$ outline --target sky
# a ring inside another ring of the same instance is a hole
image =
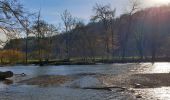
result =
[[[97,3],[102,4],[110,4],[114,10],[114,8],[117,8],[117,13],[120,14],[124,5],[125,7],[127,3],[124,2],[125,1],[127,2],[127,0],[22,0],[22,3],[26,9],[32,12],[38,12],[41,8],[41,12],[43,19],[44,19],[50,23],[53,24],[60,23],[61,21],[60,15],[63,11],[67,9],[72,15],[77,17],[85,21],[86,23],[91,18],[89,17],[93,14],[92,10],[93,6]]]
[[[20,0],[21,2],[24,6],[24,8],[31,12],[38,12],[41,8],[41,14],[43,19],[47,21],[48,23],[53,24],[57,24],[61,23],[61,20],[60,15],[63,11],[67,9],[72,15],[77,17],[81,19],[85,22],[88,22],[90,18],[93,14],[92,8],[96,3],[103,4],[110,4],[113,9],[116,8],[116,15],[118,16],[123,13],[127,10],[129,4],[129,0]],[[149,6],[161,4],[167,4],[170,0],[138,0],[141,1],[143,5],[148,7]]]

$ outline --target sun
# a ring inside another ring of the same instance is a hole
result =
[[[145,7],[157,6],[164,5],[169,5],[170,4],[170,0],[140,0],[142,5]]]
[[[150,0],[152,3],[157,5],[168,4],[170,3],[170,0]]]

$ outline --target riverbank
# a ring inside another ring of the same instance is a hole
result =
[[[128,58],[120,59],[122,58],[110,59],[100,59],[102,58],[98,59],[100,58],[96,59],[86,59],[88,60],[80,59],[75,59],[65,60],[67,59],[61,60],[45,60],[41,61],[37,60],[29,60],[28,59],[27,64],[25,62],[21,62],[20,60],[20,62],[12,63],[6,63],[0,64],[0,67],[10,66],[21,65],[35,65],[46,66],[50,65],[48,66],[53,65],[57,66],[60,65],[89,65],[104,64],[120,63],[146,63],[151,62],[149,63],[160,62],[170,62],[170,58],[157,58],[153,60],[153,59],[148,57],[148,58],[141,59],[137,57],[138,58],[129,57]]]
[[[90,65],[101,64],[105,64],[120,63],[145,63],[152,62],[150,63],[159,62],[170,62],[170,58],[157,58],[153,60],[152,58],[147,58],[143,59],[130,57],[128,58],[123,58],[125,59],[120,58],[112,59],[92,59],[84,60],[80,59],[64,60],[60,60],[44,61],[41,62],[37,61],[29,61],[28,64],[32,64],[39,65],[39,64],[44,65]]]

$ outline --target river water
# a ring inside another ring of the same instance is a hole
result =
[[[98,90],[75,88],[70,88],[62,86],[44,87],[22,84],[18,84],[16,79],[10,79],[14,82],[8,82],[0,81],[0,100],[136,100],[136,97],[127,92],[117,92],[116,88],[111,91],[102,90]],[[170,71],[170,63],[157,63],[153,64],[149,63],[143,63],[115,64],[110,64],[88,65],[84,65],[52,66],[46,66],[42,67],[36,66],[14,66],[0,67],[0,71],[13,71],[16,75],[18,74],[25,73],[27,76],[22,79],[21,77],[20,80],[28,79],[34,77],[45,75],[67,75],[67,76],[76,74],[87,73],[110,75],[114,76],[123,74],[125,75],[129,73],[169,73]],[[134,89],[142,95],[144,100],[170,100],[170,88],[168,87],[163,87],[159,88],[139,89]],[[91,81],[87,80],[87,84]],[[140,100],[142,99],[141,97]]]

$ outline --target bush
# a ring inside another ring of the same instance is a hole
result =
[[[11,64],[16,63],[22,61],[23,61],[23,59],[25,55],[23,52],[16,50],[4,50],[0,51],[0,60],[1,64],[7,64],[5,63]]]

